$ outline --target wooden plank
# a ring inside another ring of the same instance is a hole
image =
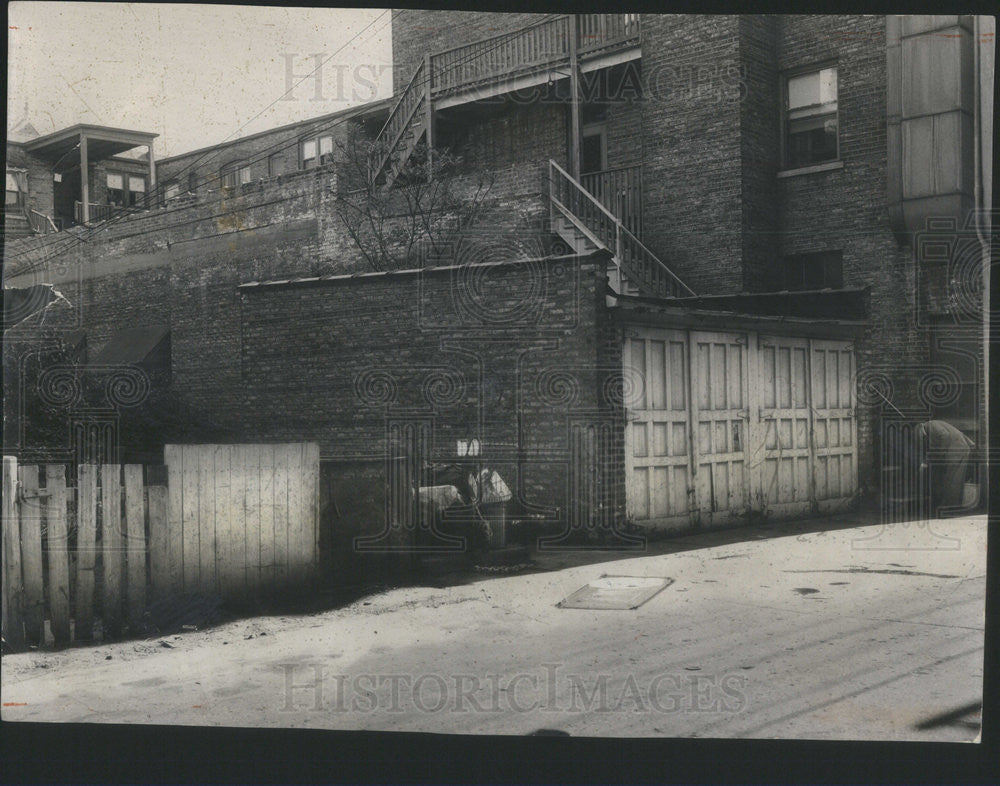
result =
[[[117,464],[106,464],[101,467],[102,514],[101,529],[104,584],[101,601],[103,630],[106,635],[117,637],[121,634],[122,604],[122,590],[124,567],[124,546],[121,513],[121,466]]]
[[[171,590],[171,580],[169,572],[168,494],[168,488],[164,486],[149,486],[146,492],[149,523],[150,563],[150,575],[153,600],[160,600],[169,595]]]
[[[320,513],[320,480],[319,447],[318,443],[308,443],[305,448],[304,454],[307,476],[307,498],[309,502],[309,526],[312,536],[307,546],[310,547],[307,556],[310,575],[318,576],[320,529],[319,525]]]
[[[243,463],[241,470],[245,479],[245,507],[244,575],[247,590],[254,594],[260,591],[261,535],[260,460],[263,446],[251,445],[243,448]]]
[[[275,579],[275,530],[274,497],[275,450],[273,445],[260,445],[259,473],[260,483],[259,493],[260,507],[260,580],[263,590],[272,587]]]
[[[164,451],[168,479],[167,486],[167,506],[165,555],[166,581],[164,592],[167,596],[180,594],[183,590],[183,562],[184,558],[183,547],[183,458],[182,445],[166,445]]]
[[[198,446],[197,455],[199,549],[200,583],[205,592],[214,592],[217,584],[216,567],[215,452],[214,446]],[[192,470],[194,470],[194,464],[192,459]]]
[[[287,585],[289,575],[288,523],[289,519],[288,502],[289,479],[288,450],[286,445],[274,445],[274,462],[273,499],[275,587],[281,588]]]
[[[202,586],[200,572],[201,563],[200,548],[199,499],[199,453],[205,451],[202,446],[184,445],[181,449],[182,453],[181,466],[181,498],[182,514],[183,586],[184,592],[201,591],[210,591],[211,587]]]
[[[229,543],[230,509],[231,472],[230,467],[230,447],[223,445],[217,445],[212,448],[214,454],[215,520],[215,542],[216,582],[215,591],[220,594],[224,594],[231,582],[229,573],[230,563],[225,553]]]
[[[229,499],[229,525],[225,553],[230,581],[228,593],[231,597],[242,597],[246,588],[245,563],[245,549],[246,533],[245,528],[246,464],[246,445],[233,445],[230,449],[230,463],[231,481]]]
[[[3,504],[2,527],[3,552],[2,575],[2,635],[7,644],[15,650],[23,648],[25,641],[23,625],[22,600],[22,582],[19,513],[16,488],[17,478],[17,458],[4,456],[3,461]]]
[[[147,551],[146,546],[144,490],[143,485],[143,465],[129,464],[124,467],[126,536],[127,584],[126,589],[127,621],[130,628],[135,629],[141,624],[146,604],[146,584],[147,580],[146,559]]]
[[[62,646],[71,641],[69,594],[70,596],[69,552],[67,516],[66,467],[60,464],[46,465],[46,490],[49,496],[45,500],[45,513],[47,529],[46,548],[50,625],[55,645]]]
[[[290,469],[288,498],[289,502],[288,522],[289,534],[289,563],[292,574],[290,578],[296,585],[306,579],[306,555],[311,549],[312,533],[309,527],[309,506],[307,482],[304,460],[304,444],[289,444],[289,465]]]
[[[19,516],[21,547],[21,565],[23,589],[22,611],[27,644],[39,645],[44,643],[44,623],[45,617],[41,517],[41,504],[38,465],[24,465],[19,468],[21,487],[21,498]]]
[[[76,596],[74,600],[74,640],[90,640],[93,636],[93,611],[96,553],[96,542],[97,466],[90,464],[79,464],[78,468],[77,497],[77,569]]]

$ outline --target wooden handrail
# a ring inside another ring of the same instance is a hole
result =
[[[567,215],[577,227],[586,227],[584,234],[613,253],[619,267],[627,277],[655,296],[679,297],[696,295],[693,291],[651,251],[606,207],[574,178],[554,161],[550,160],[550,202]],[[563,186],[567,187],[567,192],[577,199],[582,198],[589,207],[592,219],[597,220],[598,226],[590,226],[580,207],[566,203],[572,201],[561,199]]]

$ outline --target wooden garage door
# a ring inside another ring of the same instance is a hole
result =
[[[627,330],[623,372],[626,377],[626,458],[627,514],[633,522],[668,529],[699,522],[705,526],[725,524],[753,511],[776,516],[797,515],[842,504],[857,491],[857,469],[853,347],[849,342],[731,332],[691,331],[634,326]]]
[[[625,343],[625,400],[627,418],[625,446],[627,509],[633,519],[664,528],[688,525],[689,519],[688,491],[690,484],[687,338],[684,331],[634,328],[630,330]]]

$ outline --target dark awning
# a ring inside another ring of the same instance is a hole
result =
[[[155,325],[127,329],[114,334],[101,350],[92,359],[89,365],[100,366],[130,364],[140,365],[151,362],[156,362],[165,342],[169,339],[169,326]]]

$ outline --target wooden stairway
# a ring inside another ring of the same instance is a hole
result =
[[[416,70],[391,111],[385,124],[379,133],[369,157],[368,166],[369,182],[385,191],[390,188],[402,172],[420,141],[424,139],[428,148],[432,146],[430,131],[430,87],[425,60]]]
[[[558,235],[574,253],[583,254],[602,248],[607,249],[614,255],[608,271],[611,286],[618,294],[676,298],[696,296],[694,292],[657,257],[606,207],[558,164],[550,159],[549,166],[550,206],[550,223],[552,231]]]

